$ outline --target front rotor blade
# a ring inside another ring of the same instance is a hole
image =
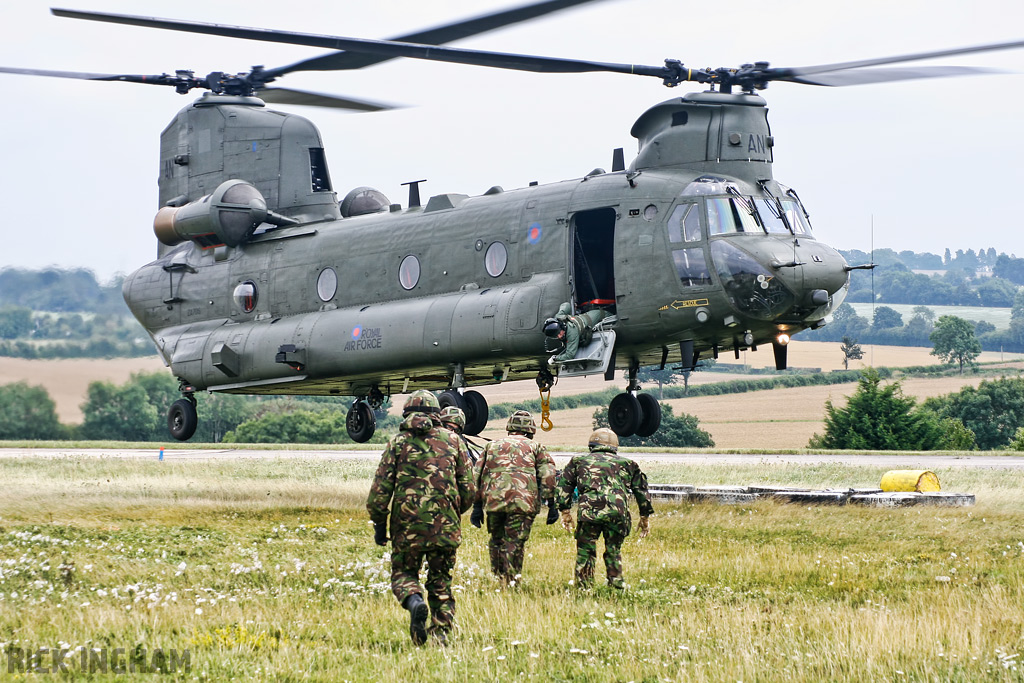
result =
[[[516,54],[431,46],[418,44],[279,31],[274,30],[116,14],[53,9],[55,15],[64,17],[246,39],[362,52],[387,57],[401,57],[545,73],[611,72],[643,75],[664,78],[671,74],[666,67],[607,63]]]
[[[811,75],[777,79],[796,83],[835,87],[921,79],[999,73],[1006,73],[1000,70],[978,67],[947,67],[888,68],[866,69],[852,69],[833,72],[824,72]]]
[[[101,81],[116,81],[162,85],[173,85],[176,78],[166,74],[156,75],[106,74],[96,73],[63,71],[6,67],[0,67],[0,72],[5,73],[73,79]]]
[[[789,80],[786,76],[802,76],[819,73],[853,69],[912,61],[916,61],[941,57],[995,51],[1019,48],[1024,47],[1024,40],[1004,42],[904,55],[831,64],[802,67],[775,69],[769,69],[769,72],[779,72],[780,75],[772,78],[774,80]]]
[[[546,15],[550,13],[595,1],[591,0],[546,0],[546,1],[481,16],[442,26],[391,38],[392,41],[433,45],[440,45],[473,36]],[[393,58],[384,56],[342,51],[316,57],[298,62],[291,65],[267,70],[269,74],[276,76],[298,71],[353,70],[387,61]]]
[[[267,87],[258,91],[258,97],[269,103],[324,107],[366,112],[383,111],[400,108],[396,105],[331,95],[285,88]]]

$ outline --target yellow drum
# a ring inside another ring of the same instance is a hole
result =
[[[935,492],[940,491],[940,484],[938,478],[933,472],[926,470],[894,470],[886,473],[882,476],[880,487],[884,492]]]

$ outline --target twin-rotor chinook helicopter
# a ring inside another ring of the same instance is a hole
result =
[[[816,240],[800,196],[772,177],[774,144],[760,91],[773,81],[836,86],[982,72],[968,67],[870,68],[922,59],[1024,46],[1023,41],[802,68],[772,68],[765,61],[734,68],[692,69],[673,59],[660,66],[618,64],[438,47],[444,43],[588,1],[551,0],[384,41],[337,37],[89,12],[52,10],[58,16],[326,48],[337,51],[280,68],[197,77],[190,70],[152,76],[0,68],[7,73],[166,85],[183,94],[197,88],[210,91],[180,111],[161,134],[157,257],[125,280],[124,298],[179,381],[183,397],[169,408],[171,435],[187,441],[197,428],[196,391],[353,396],[346,423],[352,439],[365,443],[375,431],[374,411],[392,394],[420,389],[441,390],[440,402],[465,409],[468,435],[478,434],[487,423],[488,405],[475,386],[534,378],[544,396],[558,376],[626,372],[627,386],[609,405],[609,423],[617,435],[651,435],[661,420],[658,400],[638,389],[638,368],[675,362],[692,369],[700,358],[772,344],[778,369],[786,368],[786,346],[792,333],[821,326],[846,296],[850,267],[835,250]],[[439,194],[423,203],[413,182],[405,208],[371,188],[359,187],[337,200],[318,129],[303,117],[266,109],[265,101],[374,111],[387,107],[374,103],[267,86],[292,71],[360,69],[396,56],[538,72],[613,72],[657,77],[668,87],[693,80],[709,90],[666,100],[643,113],[630,130],[640,146],[629,166],[617,149],[610,173],[598,168],[583,178],[507,191],[495,186],[481,195]],[[573,359],[553,363],[543,327],[565,301],[575,313],[600,309],[604,317]]]

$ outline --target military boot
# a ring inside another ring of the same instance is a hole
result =
[[[426,644],[427,636],[426,624],[429,614],[428,607],[420,594],[416,593],[407,597],[401,605],[410,612],[410,633],[413,643],[418,646]]]

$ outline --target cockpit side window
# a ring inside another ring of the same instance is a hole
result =
[[[782,200],[781,202],[787,219],[796,234],[808,237],[812,236],[811,226],[801,206],[795,200]]]
[[[679,204],[672,213],[667,224],[669,240],[672,243],[700,241],[701,237],[699,211],[694,204]]]

